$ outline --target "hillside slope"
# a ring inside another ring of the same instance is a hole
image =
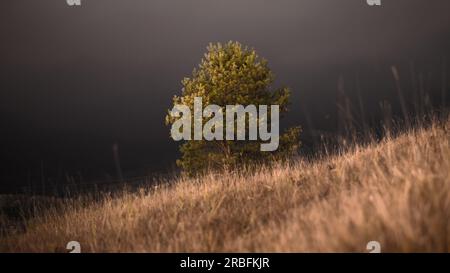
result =
[[[171,185],[107,198],[100,202],[75,201],[67,203],[63,210],[47,211],[44,215],[27,221],[25,232],[0,239],[0,252],[28,251],[37,252],[65,251],[67,241],[80,241],[83,252],[207,252],[211,251],[228,252],[255,252],[346,251],[365,252],[368,241],[379,241],[383,252],[435,251],[450,252],[450,123],[408,132],[393,139],[389,139],[364,147],[358,147],[339,156],[326,157],[312,162],[300,161],[286,165],[263,169],[252,175],[239,174],[219,175],[212,174],[201,179],[180,179]]]

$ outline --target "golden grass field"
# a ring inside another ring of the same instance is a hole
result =
[[[368,145],[355,147],[341,154],[261,168],[251,174],[247,172],[209,174],[201,178],[179,178],[168,185],[126,192],[94,202],[86,198],[65,201],[62,207],[46,210],[25,222],[24,231],[0,237],[0,252],[64,252],[67,242],[74,240],[81,243],[82,252],[367,252],[366,245],[369,241],[380,241],[382,252],[450,252],[450,123],[436,123],[421,129],[412,129],[393,138],[388,137]]]

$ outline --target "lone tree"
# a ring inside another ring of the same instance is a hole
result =
[[[226,105],[279,105],[280,116],[287,112],[290,95],[290,90],[286,87],[270,90],[275,77],[269,68],[265,59],[259,57],[254,50],[235,42],[229,42],[223,45],[219,43],[208,45],[207,51],[198,68],[193,70],[192,77],[182,79],[182,96],[174,96],[173,101],[174,105],[184,104],[191,109],[191,117],[193,119],[194,97],[202,97],[203,105],[212,104],[218,105],[224,109]],[[190,175],[195,175],[210,169],[216,169],[233,167],[239,164],[246,164],[252,162],[266,162],[270,160],[283,160],[296,153],[300,145],[299,136],[301,127],[294,127],[285,131],[279,138],[279,148],[272,152],[264,152],[260,151],[261,140],[253,141],[248,140],[242,141],[218,140],[192,140],[184,142],[180,147],[182,157],[177,161],[177,165],[186,173]],[[165,118],[168,125],[173,124],[177,119],[169,115]],[[246,134],[248,133],[248,126],[245,126]]]

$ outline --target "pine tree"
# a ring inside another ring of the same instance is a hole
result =
[[[258,56],[255,50],[251,49],[236,42],[230,42],[223,45],[219,43],[208,45],[207,51],[198,68],[193,70],[192,77],[182,79],[182,96],[174,96],[173,105],[181,104],[189,106],[193,114],[194,97],[202,97],[203,105],[214,104],[224,107],[228,105],[279,105],[280,115],[288,111],[288,105],[291,91],[286,87],[270,90],[275,77],[269,68],[266,60]],[[278,150],[273,152],[260,152],[260,141],[241,141],[219,140],[208,141],[204,140],[193,140],[184,142],[180,148],[182,156],[177,162],[184,172],[191,175],[199,174],[209,169],[226,168],[253,162],[262,162],[275,159],[285,159],[297,152],[300,144],[299,137],[300,127],[293,127],[280,136],[280,142]],[[177,120],[169,115],[165,118],[167,124],[172,124]]]

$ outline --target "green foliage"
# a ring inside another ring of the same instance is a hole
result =
[[[194,97],[202,97],[203,105],[215,104],[221,106],[240,104],[245,106],[250,104],[259,105],[280,105],[280,116],[287,112],[290,94],[290,90],[286,87],[270,90],[275,77],[269,68],[266,60],[259,57],[255,50],[242,46],[239,42],[230,42],[223,45],[219,43],[209,45],[207,51],[198,68],[193,70],[192,77],[182,79],[182,96],[174,96],[172,104],[183,104],[189,106],[193,115]],[[192,175],[200,173],[210,168],[226,168],[241,164],[258,161],[265,161],[269,159],[283,159],[289,157],[298,150],[300,144],[299,139],[300,127],[293,127],[280,136],[280,145],[278,150],[274,152],[260,152],[261,141],[218,141],[194,140],[183,143],[180,148],[182,156],[177,163],[185,172]],[[172,124],[177,120],[169,115],[165,118],[167,124]]]

